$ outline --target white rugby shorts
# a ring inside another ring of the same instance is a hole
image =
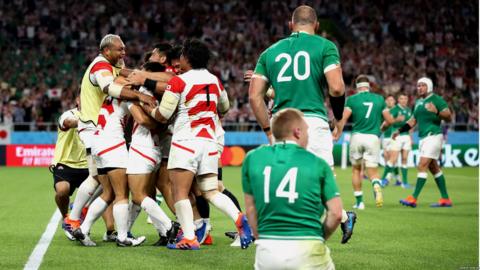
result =
[[[255,241],[256,247],[256,251],[254,269],[262,270],[293,269],[310,269],[331,270],[336,269],[330,255],[330,250],[322,241],[318,240],[272,240],[260,239]]]
[[[350,142],[350,160],[353,165],[360,165],[364,159],[365,163],[365,167],[372,168],[378,167],[379,158],[380,150],[380,142],[378,136],[371,134],[366,134],[356,133],[352,134]]]
[[[307,150],[319,157],[323,159],[327,162],[330,167],[334,166],[333,151],[333,139],[328,123],[324,120],[318,117],[303,117],[308,126],[308,136]]]
[[[411,149],[411,144],[412,144],[410,135],[399,135],[394,141],[393,139],[390,149],[392,151],[397,151],[405,150],[410,151]]]
[[[128,153],[127,174],[148,174],[154,171],[159,167],[161,159],[161,154],[160,149],[156,148],[148,147],[137,145],[131,145]]]
[[[125,140],[116,138],[117,139],[103,137],[99,136],[94,136],[94,142],[92,150],[92,153],[94,156],[97,168],[126,168],[128,159],[128,153]]]
[[[424,157],[434,159],[436,160],[439,159],[441,153],[443,142],[443,136],[442,134],[438,134],[436,135],[431,135],[421,139],[419,143],[420,157]]]
[[[203,140],[199,139],[193,139],[191,140],[186,140],[172,141],[170,150],[170,154],[168,162],[167,169],[173,169],[178,168],[191,171],[196,175],[202,175],[211,173],[216,174],[218,173],[218,160],[219,158],[218,145],[216,141]]]

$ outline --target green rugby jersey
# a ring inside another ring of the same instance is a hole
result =
[[[424,105],[428,103],[433,103],[439,112],[449,108],[445,100],[440,96],[432,93],[425,98],[417,100],[414,109],[413,115],[416,120],[419,131],[419,137],[423,138],[430,135],[443,134],[440,125],[441,121],[440,117],[436,114],[427,110]]]
[[[332,171],[327,163],[293,142],[280,142],[270,146],[262,146],[249,152],[244,161],[242,169],[242,183],[244,193],[252,195],[255,199],[255,204],[257,212],[258,230],[260,239],[302,240],[312,240],[316,239],[323,240],[323,227],[320,219],[325,209],[324,205],[329,200],[339,195]]]
[[[307,116],[315,116],[328,121],[327,111],[324,102],[325,91],[328,91],[328,85],[324,73],[337,67],[340,63],[340,59],[337,47],[334,43],[322,37],[302,32],[294,32],[288,37],[277,42],[264,51],[259,58],[254,73],[265,77],[275,90],[273,113],[285,108],[295,108],[300,110]]]
[[[390,111],[391,115],[392,113],[393,118],[397,118],[398,116],[403,115],[405,120],[398,122],[395,123],[391,126],[393,131],[395,131],[400,128],[410,119],[412,115],[412,110],[408,107],[402,107],[401,105],[397,104],[397,105],[393,107]],[[405,131],[401,133],[399,134],[401,135],[408,135],[410,131]]]
[[[352,113],[352,118],[353,126],[352,133],[371,134],[375,135],[380,136],[381,132],[380,128],[383,121],[383,116],[382,111],[386,108],[386,104],[384,98],[380,95],[367,91],[363,91],[348,97],[346,103],[345,107],[349,107]]]

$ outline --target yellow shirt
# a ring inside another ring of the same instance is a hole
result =
[[[54,153],[53,164],[61,163],[70,167],[75,168],[81,169],[88,168],[86,158],[86,154],[85,147],[80,139],[76,128],[72,128],[64,132],[58,128],[58,135]],[[80,113],[77,109],[72,109],[63,113],[66,114],[70,114],[73,116],[78,117]]]
[[[106,96],[107,96],[100,87],[100,86],[92,81],[93,74],[96,70],[105,69],[111,70],[114,77],[117,77],[121,69],[121,68],[113,66],[104,56],[100,55],[94,59],[85,72],[82,81],[81,85],[80,102],[81,105],[80,120],[85,123],[91,122],[95,125],[97,124],[98,116],[101,107]]]

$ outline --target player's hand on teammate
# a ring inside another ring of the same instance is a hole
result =
[[[158,104],[157,100],[152,96],[147,95],[142,93],[138,93],[138,98],[140,102],[140,104],[147,105],[151,107],[152,109],[156,107]]]
[[[400,115],[396,117],[395,120],[397,122],[401,122],[405,120],[405,116],[404,115]]]
[[[433,113],[437,114],[438,112],[438,110],[435,105],[431,102],[425,104],[425,109]]]
[[[136,70],[133,70],[127,78],[127,80],[130,84],[135,85],[143,85],[145,82],[146,78],[145,73],[139,70],[135,69]]]
[[[392,134],[392,139],[395,140],[399,135],[399,131],[398,130],[396,131]]]
[[[254,71],[252,70],[247,70],[246,72],[245,70],[244,77],[244,82],[250,82],[254,73]]]

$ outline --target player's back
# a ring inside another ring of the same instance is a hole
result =
[[[110,97],[107,97],[101,107],[98,117],[97,134],[103,137],[124,139],[124,129],[127,118],[129,115],[128,105],[126,101]]]
[[[248,154],[243,169],[244,179],[248,179],[251,190],[253,194],[258,215],[258,229],[261,239],[320,239],[323,235],[320,218],[323,213],[325,198],[324,182],[331,170],[327,163],[294,143],[278,143],[272,146],[262,146]],[[334,182],[332,174],[330,181]]]
[[[351,96],[347,98],[346,107],[350,107],[352,114],[352,118],[353,126],[352,133],[372,134],[379,136],[381,133],[380,128],[383,121],[383,115],[382,113],[386,106],[384,98],[380,95],[367,91],[363,91]]]
[[[267,49],[260,57],[259,62],[264,61],[265,70],[266,76],[275,90],[275,105],[272,112],[289,107],[297,108],[307,115],[314,115],[327,119],[327,113],[324,104],[324,97],[327,84],[324,72],[340,63],[338,51],[334,43],[322,37],[301,32],[295,32],[288,37],[279,41]],[[257,64],[256,73],[263,73],[259,69]]]
[[[77,128],[71,128],[63,132],[59,127],[58,129],[58,135],[55,147],[54,155],[53,164],[61,163],[74,168],[87,168],[86,157],[86,153],[85,148],[78,135]],[[64,112],[64,114],[68,114],[74,116],[72,117],[78,118],[79,114],[78,110],[76,108]]]
[[[200,69],[196,70],[191,70],[181,75],[173,77],[170,81],[167,89],[181,96],[178,108],[178,112],[174,123],[173,140],[196,139],[200,139],[216,141],[216,132],[217,106],[219,102],[221,93],[226,98],[226,93],[219,81],[217,77],[205,69]]]

